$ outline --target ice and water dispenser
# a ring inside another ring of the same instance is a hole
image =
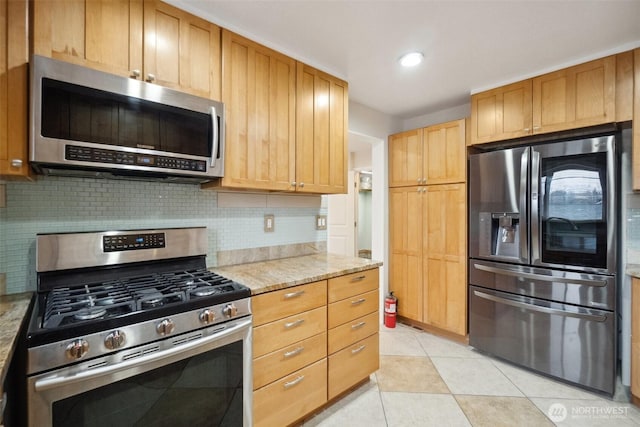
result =
[[[520,255],[519,253],[520,237],[519,229],[520,225],[519,213],[501,212],[481,212],[479,215],[479,255],[485,257],[508,258],[518,259]]]

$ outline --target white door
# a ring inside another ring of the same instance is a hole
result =
[[[327,252],[332,253],[350,256],[357,256],[356,251],[356,234],[355,189],[354,185],[355,179],[355,171],[351,170],[348,173],[348,194],[343,194],[329,195],[327,200],[328,204],[327,233]]]

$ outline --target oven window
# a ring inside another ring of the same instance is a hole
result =
[[[243,426],[243,409],[242,392],[243,376],[242,357],[243,345],[241,340],[178,362],[52,403],[53,427],[70,426],[120,426]]]
[[[542,229],[542,262],[606,268],[607,210],[606,153],[594,153],[592,154],[544,159],[542,161],[540,188],[541,188],[540,201]]]

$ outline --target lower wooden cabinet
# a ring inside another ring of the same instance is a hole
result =
[[[324,358],[314,363],[264,387],[254,391],[253,400],[254,411],[253,415],[254,426],[287,426],[327,402],[327,360]]]
[[[640,314],[632,309],[631,340],[631,382],[630,387],[631,389],[632,399],[637,405],[640,401]],[[632,280],[632,296],[631,307],[633,308],[640,307],[640,279],[634,278]]]
[[[379,319],[379,273],[378,268],[266,293],[252,297],[254,317],[253,340],[253,420],[255,426],[286,426],[299,420],[375,372],[379,366],[379,346],[378,341]]]

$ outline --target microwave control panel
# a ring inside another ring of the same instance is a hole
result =
[[[65,145],[65,160],[122,165],[141,166],[187,171],[206,172],[206,161],[164,156],[128,152],[87,147],[72,145]]]

